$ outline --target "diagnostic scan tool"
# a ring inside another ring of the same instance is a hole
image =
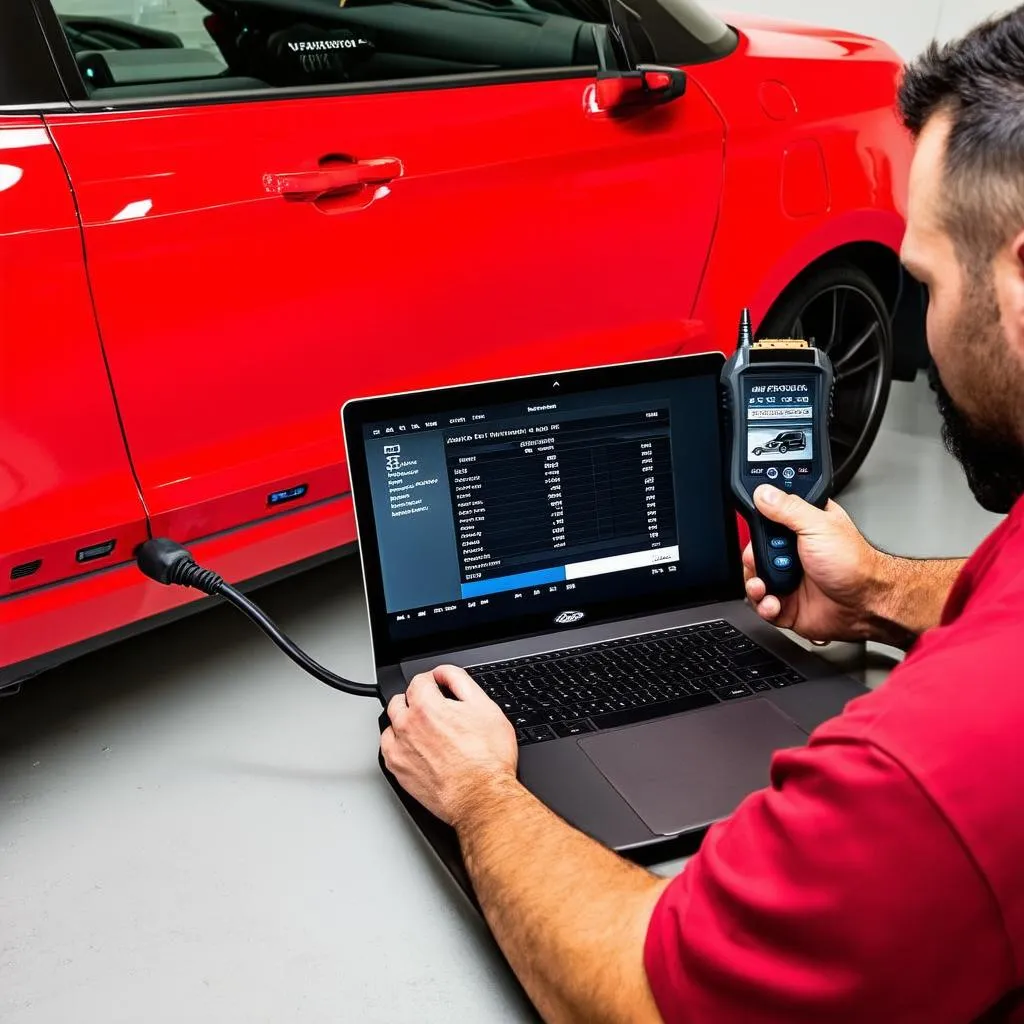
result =
[[[749,527],[757,574],[766,583],[768,592],[781,596],[794,592],[803,576],[793,532],[764,518],[756,509],[752,496],[758,486],[766,483],[795,494],[818,507],[824,507],[831,492],[832,468],[828,431],[834,374],[828,356],[804,340],[752,340],[749,310],[743,310],[737,349],[722,371],[723,406],[727,420],[730,483],[735,500]]]

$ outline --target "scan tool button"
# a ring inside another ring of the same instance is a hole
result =
[[[778,475],[778,469],[775,467],[769,467],[766,472],[767,477],[772,480],[777,479]]]
[[[777,536],[769,538],[769,546],[774,549],[782,549],[787,547],[788,542],[786,538]]]
[[[785,555],[780,555],[773,558],[772,564],[779,570],[789,570],[792,566],[792,557]]]
[[[786,467],[783,471],[783,475],[786,480],[792,480],[795,475],[795,470],[791,467]]]

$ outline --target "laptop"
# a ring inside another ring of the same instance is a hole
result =
[[[553,373],[349,401],[342,412],[377,679],[385,705],[417,673],[447,662],[464,667],[500,706],[517,731],[521,782],[562,818],[607,846],[642,861],[668,840],[697,833],[732,812],[746,795],[767,784],[773,751],[804,744],[809,732],[866,689],[758,618],[745,600],[736,519],[726,481],[719,393],[723,355],[712,353]]]

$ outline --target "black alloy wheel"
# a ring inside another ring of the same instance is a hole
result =
[[[876,285],[861,268],[847,264],[837,264],[808,272],[790,288],[768,314],[758,331],[758,338],[804,338],[823,350],[830,358],[835,374],[834,409],[829,429],[833,464],[833,494],[842,491],[860,468],[878,432],[888,399],[891,382],[893,345],[890,313]]]

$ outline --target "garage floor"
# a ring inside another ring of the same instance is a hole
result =
[[[530,1012],[481,925],[424,851],[376,769],[376,705],[344,697],[304,677],[231,610],[220,608],[103,651],[41,678],[0,705],[0,1018],[9,1024],[64,1022],[362,1022],[530,1020]],[[921,556],[967,553],[997,520],[975,507],[957,468],[942,450],[930,392],[919,383],[896,386],[884,430],[865,468],[842,500],[871,539],[890,550]],[[358,562],[348,559],[262,591],[261,603],[295,638],[324,662],[356,678],[370,678]]]

